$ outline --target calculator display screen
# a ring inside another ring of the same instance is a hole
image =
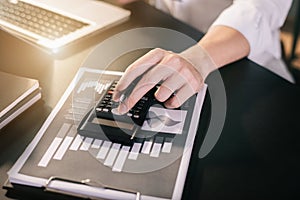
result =
[[[94,117],[92,121],[92,123],[102,125],[118,128],[122,129],[133,130],[134,126],[133,122],[132,124],[123,122],[121,122],[110,120],[105,119],[101,118]]]

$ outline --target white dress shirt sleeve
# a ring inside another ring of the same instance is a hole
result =
[[[255,61],[260,64],[265,64],[270,58],[268,57],[280,58],[281,54],[280,38],[280,34],[279,29],[283,24],[285,20],[293,0],[234,0],[232,5],[230,6],[222,12],[211,26],[222,25],[228,26],[237,30],[244,35],[244,36],[248,41],[250,45],[250,53],[248,58]]]

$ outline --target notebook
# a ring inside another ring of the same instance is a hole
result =
[[[0,118],[0,129],[2,129],[4,127],[18,116],[40,99],[41,99],[41,90],[42,89],[38,88],[26,97],[10,110]]]
[[[0,0],[0,25],[1,29],[5,30],[15,35],[33,42],[38,45],[54,51],[55,50],[97,31],[99,31],[125,21],[130,15],[130,11],[124,9],[101,1],[93,0]]]
[[[41,98],[41,96],[39,88],[39,84],[38,80],[25,77],[18,76],[4,72],[0,72],[0,92],[1,96],[0,101],[0,129],[31,105],[39,99]]]

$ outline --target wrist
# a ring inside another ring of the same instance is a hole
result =
[[[204,80],[205,80],[208,75],[217,68],[217,66],[208,53],[201,45],[197,44],[196,44],[185,50],[179,54],[181,56],[186,60],[192,65],[193,65],[200,74]]]

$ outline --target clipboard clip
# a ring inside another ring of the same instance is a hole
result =
[[[87,198],[87,197],[92,200],[104,200],[101,198],[102,199],[95,197],[91,197],[76,193],[73,193],[68,191],[64,191],[56,189],[50,187],[51,182],[55,181],[59,181],[71,183],[78,184],[86,185],[96,187],[100,187],[104,189],[108,189],[117,191],[135,194],[136,196],[135,200],[141,200],[141,194],[139,191],[135,191],[126,189],[119,188],[108,186],[100,182],[96,182],[91,180],[92,179],[84,179],[79,181],[75,180],[72,180],[65,178],[55,176],[51,176],[46,182],[45,186],[44,187],[44,191],[54,192],[62,194],[74,196],[82,198]]]

